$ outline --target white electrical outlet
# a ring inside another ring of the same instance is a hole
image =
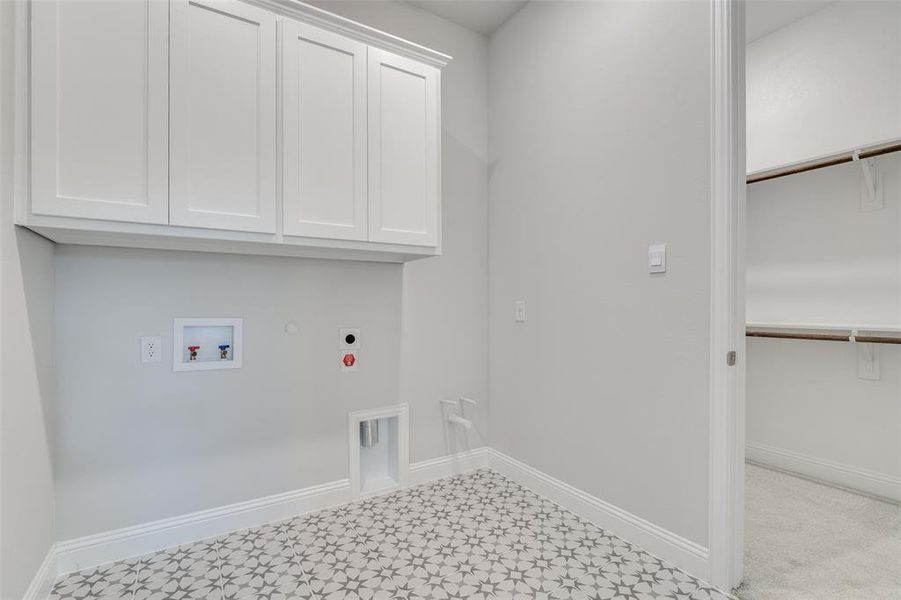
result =
[[[161,362],[161,336],[143,336],[141,339],[141,362],[144,364]]]

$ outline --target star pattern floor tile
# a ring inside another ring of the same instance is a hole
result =
[[[726,600],[727,596],[491,470],[484,469],[329,510],[322,511],[66,576],[57,581],[49,600],[643,600]]]

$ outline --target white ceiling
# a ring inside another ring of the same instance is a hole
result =
[[[413,5],[459,25],[465,28],[488,36],[516,13],[529,0],[406,0],[408,4]]]
[[[407,4],[413,5],[468,29],[489,36],[526,4],[528,0],[405,0]],[[831,4],[837,0],[749,0],[746,4],[746,41],[751,42],[770,33],[805,17]]]
[[[746,42],[751,42],[770,33],[805,17],[833,3],[835,1],[807,0],[751,0],[746,3]]]

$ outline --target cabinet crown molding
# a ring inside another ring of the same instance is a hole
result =
[[[393,35],[354,21],[319,8],[296,0],[247,0],[248,3],[256,5],[278,14],[306,22],[321,28],[341,34],[432,66],[441,69],[452,60],[451,56]]]

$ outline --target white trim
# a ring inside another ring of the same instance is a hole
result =
[[[741,582],[743,567],[744,485],[745,304],[744,297],[745,159],[744,70],[744,0],[711,0],[711,98],[712,114],[711,133],[710,278],[711,296],[710,301],[709,474],[708,517],[709,581],[721,589],[730,590]],[[732,367],[726,360],[729,352],[736,352]]]
[[[701,545],[663,528],[557,479],[494,449],[489,449],[489,466],[514,481],[559,504],[565,508],[620,537],[640,546],[646,551],[663,559],[694,576],[705,579],[708,571],[708,550]]]
[[[406,487],[410,468],[409,459],[409,408],[406,403],[392,406],[351,412],[348,416],[348,439],[349,477],[351,492],[351,499],[356,500],[368,496],[388,493]],[[397,485],[383,488],[366,493],[361,493],[359,422],[383,418],[398,418],[398,463],[397,468],[398,478]]]
[[[56,545],[54,558],[57,568],[42,567],[45,579],[52,581],[56,576],[185,544],[351,502],[352,496],[350,480],[342,479],[337,481],[230,505],[61,542]],[[408,484],[414,485],[487,467],[492,468],[519,484],[529,488],[607,530],[637,545],[692,575],[704,579],[708,569],[708,553],[706,548],[563,482],[489,447],[472,450],[410,464]]]
[[[799,475],[814,480],[894,502],[901,502],[901,477],[894,476],[855,467],[769,446],[749,442],[746,446],[746,457],[749,462]]]
[[[493,450],[487,447],[473,449],[416,463],[410,466],[408,485],[416,485],[444,478],[469,472],[489,466]]]
[[[13,126],[11,130],[15,138],[14,143],[13,169],[11,173],[14,187],[14,216],[18,224],[19,218],[28,214],[31,194],[31,113],[31,71],[30,64],[32,2],[13,2],[15,36],[14,43],[14,70],[12,76],[13,96]]]
[[[390,262],[402,262],[437,255],[437,248],[375,242],[302,237],[184,227],[120,222],[105,222],[97,220],[27,215],[23,220],[18,220],[17,224],[25,226],[48,239],[61,244],[73,244],[171,250],[337,259]]]
[[[48,552],[23,597],[23,600],[46,600],[49,596],[55,580],[57,572],[57,549],[55,544],[49,548]]]
[[[60,542],[56,545],[54,558],[58,564],[50,571],[54,576],[146,554],[179,545],[189,543],[347,503],[352,500],[350,480],[344,479],[332,482],[225,506]],[[489,453],[487,447],[420,462],[410,466],[410,484],[418,484],[487,466]]]
[[[430,65],[440,68],[452,60],[451,56],[340,16],[296,0],[248,0],[249,3],[257,5],[273,12],[311,24],[320,28],[328,30]]]
[[[12,180],[13,217],[27,213],[31,179],[30,172],[31,143],[30,138],[30,86],[31,2],[13,2],[4,15],[11,17],[13,30],[13,40],[0,51],[11,51],[13,55],[9,77],[0,80],[0,88],[5,88],[0,96],[11,101],[9,132],[13,137],[11,168],[7,174]],[[23,595],[23,600],[47,600],[57,575],[57,544],[52,544]],[[8,87],[13,89],[8,95],[4,90]],[[5,230],[14,235],[13,230]],[[16,552],[14,548],[6,552]]]
[[[172,547],[213,537],[349,502],[351,498],[349,481],[345,479],[298,490],[229,505],[61,542],[57,544],[59,575],[103,564],[134,557]]]

